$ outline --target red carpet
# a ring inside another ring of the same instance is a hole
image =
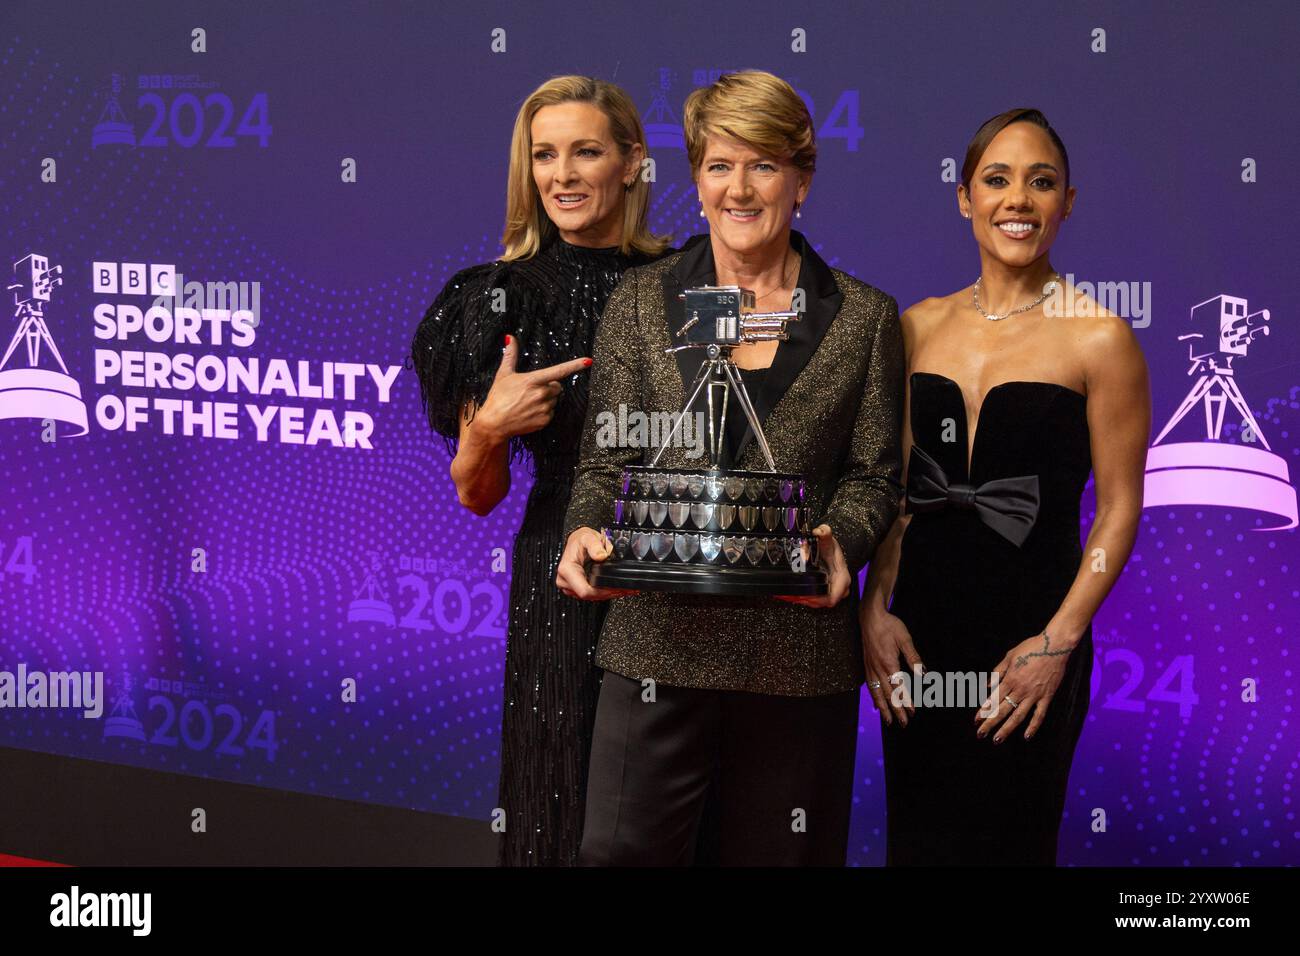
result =
[[[0,867],[49,867],[64,866],[64,864],[31,859],[15,856],[0,854]]]

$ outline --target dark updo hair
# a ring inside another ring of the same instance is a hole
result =
[[[1065,186],[1068,190],[1070,178],[1068,154],[1063,142],[1041,111],[1030,108],[1015,108],[994,116],[983,123],[968,146],[962,168],[961,183],[969,191],[976,166],[991,142],[1004,129],[1015,122],[1029,122],[1044,129],[1062,156]]]

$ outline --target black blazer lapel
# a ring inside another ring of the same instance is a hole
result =
[[[813,355],[838,311],[843,297],[829,268],[800,232],[791,230],[791,245],[802,256],[797,288],[805,290],[805,307],[798,320],[788,324],[789,338],[779,343],[773,362],[757,392],[750,397],[761,426]],[[717,283],[711,243],[705,236],[703,241],[688,241],[684,253],[675,266],[662,274],[663,303],[670,343],[681,344],[676,335],[685,321],[684,303],[676,297],[686,288]],[[683,389],[683,403],[687,400],[700,369],[703,354],[701,349],[684,349],[674,354]],[[747,427],[740,445],[730,457],[737,462],[754,439],[753,429]],[[743,413],[734,397],[728,403],[728,416]]]

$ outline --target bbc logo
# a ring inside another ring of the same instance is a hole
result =
[[[109,295],[175,296],[176,266],[171,264],[120,263],[95,261],[92,270],[92,284],[94,294]]]

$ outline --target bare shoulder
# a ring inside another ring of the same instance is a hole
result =
[[[1128,320],[1109,312],[1079,319],[1078,332],[1091,348],[1101,349],[1137,347],[1137,340]]]
[[[1140,352],[1136,338],[1129,321],[1104,307],[1089,296],[1071,286],[1067,291],[1067,301],[1072,309],[1065,314],[1069,320],[1071,332],[1083,348],[1086,357],[1106,358],[1121,353]]]
[[[951,315],[970,299],[971,288],[967,287],[945,295],[929,297],[921,300],[908,308],[905,315],[909,316],[909,320],[921,324],[937,322]]]
[[[900,318],[905,342],[908,346],[913,346],[927,336],[956,310],[965,290],[960,290],[949,295],[929,297],[921,300],[904,311]]]
[[[1086,391],[1091,393],[1099,388],[1146,391],[1148,374],[1145,357],[1129,321],[1099,306],[1096,314],[1075,316],[1070,319],[1072,336],[1084,374]]]
[[[909,322],[919,324],[924,324],[932,321],[945,310],[945,297],[928,297],[917,302],[907,308],[901,316],[905,324]]]

